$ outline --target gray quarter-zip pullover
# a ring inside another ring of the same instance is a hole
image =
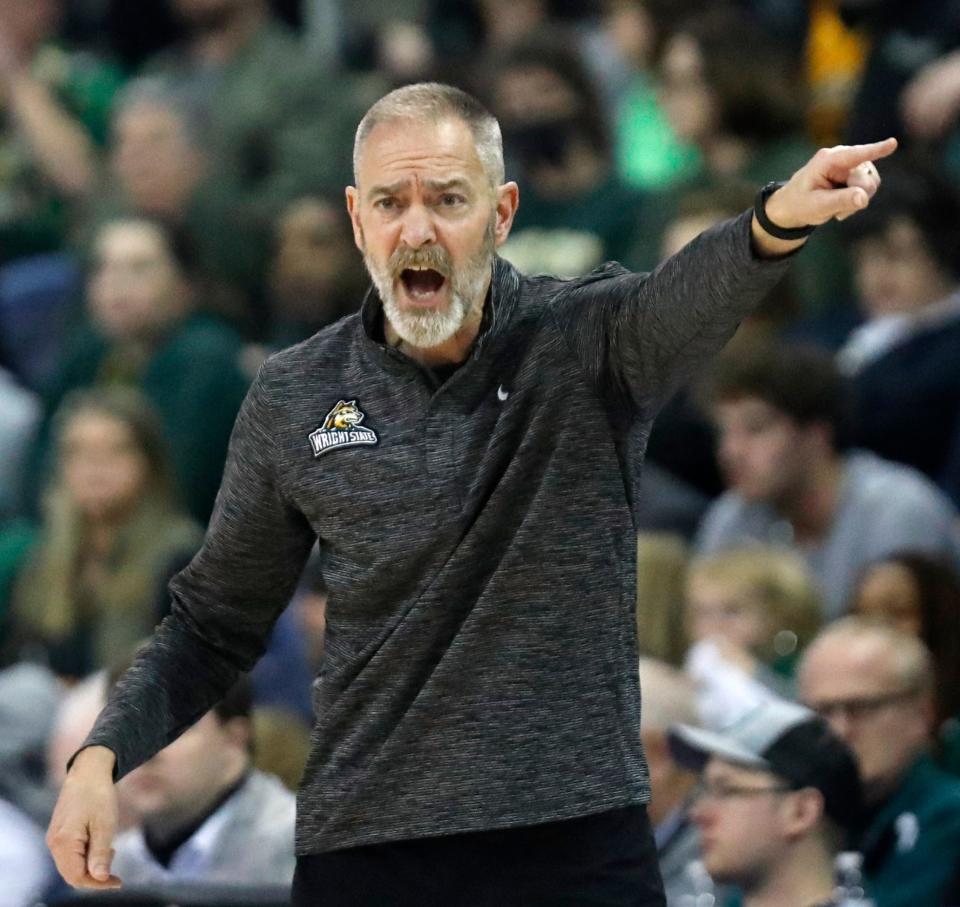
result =
[[[201,552],[171,584],[173,611],[118,686],[88,739],[116,751],[118,778],[157,752],[212,706],[239,672],[254,665],[316,539],[321,543],[329,595],[325,660],[314,686],[316,717],[311,752],[298,799],[297,853],[304,854],[384,841],[562,820],[648,800],[648,777],[639,742],[640,705],[635,634],[635,537],[631,511],[635,476],[653,417],[674,383],[722,346],[751,307],[784,273],[786,262],[758,260],[750,248],[750,213],[709,231],[649,276],[607,265],[581,279],[527,278],[497,258],[482,331],[467,361],[439,388],[418,365],[383,344],[381,309],[372,295],[363,310],[266,361],[238,417],[216,509]]]

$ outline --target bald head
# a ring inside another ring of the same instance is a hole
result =
[[[799,692],[803,701],[826,718],[835,733],[849,745],[856,755],[868,800],[875,802],[895,789],[914,762],[928,747],[933,727],[933,672],[931,656],[924,644],[915,637],[858,617],[849,617],[829,626],[819,634],[804,654],[798,672]]]

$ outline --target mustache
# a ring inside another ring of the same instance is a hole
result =
[[[436,271],[446,278],[453,271],[449,253],[439,245],[435,245],[413,249],[404,246],[397,249],[392,253],[388,261],[388,268],[391,274],[395,278],[401,274],[403,270],[410,268],[428,268]]]

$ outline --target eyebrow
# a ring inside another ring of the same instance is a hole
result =
[[[455,177],[445,180],[425,180],[424,185],[431,192],[444,192],[456,189],[468,193],[472,190],[470,184],[464,177]],[[402,179],[390,184],[377,185],[371,188],[367,194],[368,198],[373,198],[379,196],[385,196],[396,195],[410,185],[410,179]]]

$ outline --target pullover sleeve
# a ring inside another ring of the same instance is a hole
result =
[[[267,362],[247,394],[232,433],[223,479],[203,546],[189,566],[170,581],[171,610],[115,688],[83,746],[104,745],[116,753],[115,781],[122,777],[177,738],[223,696],[242,671],[250,670],[265,649],[273,624],[289,600],[316,537],[305,517],[285,499],[277,481],[276,435],[272,429],[266,377]]]
[[[696,366],[718,351],[734,333],[739,323],[786,273],[791,255],[776,259],[762,259],[753,252],[750,230],[752,211],[747,212],[707,230],[649,274],[634,274],[617,265],[606,265],[561,295],[556,311],[561,328],[586,373],[605,394],[612,393],[640,408],[656,408]]]

